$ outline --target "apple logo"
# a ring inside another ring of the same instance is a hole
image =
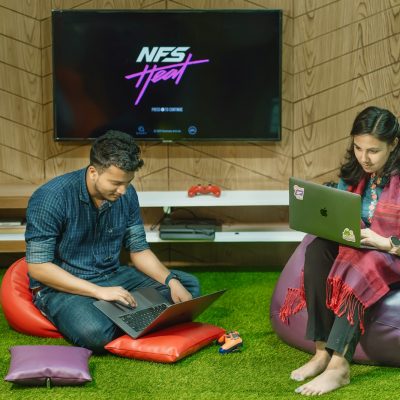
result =
[[[328,215],[327,209],[326,208],[322,208],[320,211],[320,213],[323,217],[327,217]]]

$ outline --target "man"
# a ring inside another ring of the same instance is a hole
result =
[[[40,187],[32,196],[28,204],[25,240],[27,245],[26,256],[30,278],[30,286],[33,292],[35,304],[69,341],[77,345],[88,348],[96,352],[103,352],[106,344],[123,333],[117,326],[92,304],[97,299],[122,302],[126,305],[135,306],[135,300],[129,292],[138,287],[154,287],[162,294],[174,302],[184,301],[200,295],[199,281],[192,275],[179,271],[168,271],[149,248],[141,218],[137,195],[131,183],[137,170],[143,166],[139,148],[128,134],[116,131],[109,131],[94,142],[90,154],[90,165],[86,168],[57,177]],[[133,267],[119,265],[119,254],[122,245],[128,250]]]

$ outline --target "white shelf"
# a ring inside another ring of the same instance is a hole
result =
[[[138,192],[139,203],[141,207],[191,207],[262,206],[288,206],[289,202],[289,195],[287,190],[251,190],[235,191],[223,190],[220,197],[215,197],[212,195],[199,195],[192,198],[188,196],[186,191],[154,191]],[[231,227],[224,227],[222,232],[216,232],[214,240],[210,242],[300,242],[306,234],[289,229],[287,225],[282,226],[266,226],[265,229],[261,228],[255,230],[238,227],[237,231]],[[187,242],[194,242],[202,240],[164,240],[160,239],[158,230],[145,232],[148,243]]]
[[[231,243],[238,242],[236,243],[251,242],[251,243],[262,242],[268,243],[275,242],[299,242],[304,238],[305,234],[301,232],[287,230],[279,232],[267,231],[262,232],[258,231],[250,232],[215,232],[215,240],[164,240],[160,239],[158,231],[150,232],[146,232],[146,238],[149,243],[162,243],[173,242],[177,243],[188,242],[208,242]]]
[[[216,232],[215,239],[209,242],[235,242],[239,243],[244,242],[300,242],[306,234],[304,233],[287,229],[289,230],[282,230],[260,231]],[[158,231],[146,231],[146,238],[149,243],[185,242],[197,242],[200,240],[164,240],[160,239]],[[24,242],[24,233],[17,233],[15,234],[0,234],[0,242],[6,242],[10,241],[15,242]]]
[[[188,196],[186,191],[155,191],[137,192],[140,206],[143,207],[204,207],[227,206],[287,206],[289,202],[288,190],[260,190],[234,191],[222,190],[220,198],[212,195],[199,195],[192,198]]]
[[[264,206],[288,206],[289,202],[288,190],[250,190],[236,191],[222,190],[221,197],[215,197],[212,195],[201,195],[190,198],[185,191],[155,191],[137,192],[140,206],[144,208],[149,207],[160,207],[164,208],[175,207],[191,207]],[[208,242],[233,243],[263,243],[292,242],[300,242],[306,234],[300,232],[294,231],[288,228],[287,224],[282,224],[278,226],[267,225],[265,226],[235,226],[223,226],[221,231],[216,232],[214,240]],[[0,252],[7,252],[13,245],[20,251],[24,251],[25,247],[24,236],[24,228],[11,229],[0,231]],[[201,242],[201,240],[161,240],[158,231],[146,231],[146,238],[149,243],[188,242]],[[14,204],[14,200],[5,205]],[[30,196],[28,195],[23,199],[27,200]]]
[[[1,233],[0,231],[0,241],[25,241],[24,234],[22,233],[17,233],[13,234],[7,233]]]

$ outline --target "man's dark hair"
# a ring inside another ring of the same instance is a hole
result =
[[[113,165],[125,171],[130,172],[135,171],[142,167],[144,163],[140,156],[141,154],[140,147],[137,145],[132,137],[126,133],[114,130],[110,130],[96,139],[92,146],[90,153],[90,165],[92,165],[101,172]]]

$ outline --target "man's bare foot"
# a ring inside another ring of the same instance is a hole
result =
[[[331,356],[329,354],[325,349],[325,342],[316,342],[316,352],[314,356],[305,364],[296,370],[292,371],[290,378],[296,381],[303,381],[308,378],[313,377],[319,374],[325,370],[331,360]]]
[[[333,356],[325,371],[309,382],[297,388],[294,392],[309,396],[312,395],[319,395],[330,392],[350,383],[350,367],[345,358],[339,355],[333,355]]]

